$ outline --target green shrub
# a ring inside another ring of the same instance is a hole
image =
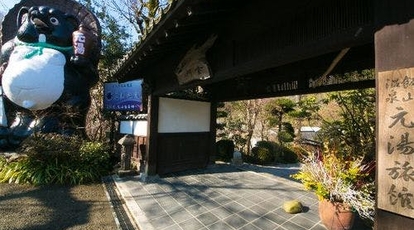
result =
[[[298,156],[296,152],[285,146],[281,146],[275,142],[267,141],[258,141],[255,147],[252,148],[251,153],[250,159],[251,158],[249,163],[267,164],[274,163],[294,163],[298,162]]]
[[[26,155],[12,162],[7,162],[3,157],[0,161],[0,182],[19,183],[29,183],[37,185],[42,184],[79,184],[92,182],[100,180],[101,176],[108,174],[110,169],[109,154],[105,147],[102,143],[90,142],[85,141],[75,135],[70,137],[57,134],[36,134],[23,141],[18,153]]]
[[[259,164],[268,164],[273,162],[274,160],[274,155],[268,148],[256,146],[252,148],[252,154],[256,157]]]
[[[280,150],[281,150],[281,154],[280,161],[277,163],[297,163],[298,161],[298,157],[297,153],[293,150],[287,147],[281,147]]]
[[[293,142],[295,137],[294,130],[294,129],[291,123],[287,122],[283,122],[282,125],[282,130],[279,131],[278,136],[279,141],[285,143],[289,142]]]
[[[226,161],[230,161],[233,157],[234,149],[235,148],[234,143],[232,140],[221,140],[216,143],[216,150],[217,148],[216,155],[218,160]]]
[[[274,157],[272,157],[273,161],[278,161],[280,157],[280,150],[279,152],[280,147],[276,142],[268,141],[258,141],[256,144],[257,147],[262,147],[268,149],[269,153]]]
[[[251,153],[253,154],[248,154],[242,153],[242,158],[244,162],[254,164],[259,164],[258,158],[253,153],[254,151],[257,152],[256,148],[259,148],[257,147],[253,147]]]

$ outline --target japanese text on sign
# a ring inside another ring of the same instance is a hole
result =
[[[378,208],[413,218],[414,216],[414,111],[410,108],[414,108],[414,68],[397,70],[378,73],[378,124],[378,194]]]

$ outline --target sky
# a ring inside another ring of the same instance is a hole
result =
[[[9,10],[15,5],[21,1],[19,0],[0,0],[0,12],[4,15],[6,15]],[[130,38],[130,42],[133,43],[133,42],[138,40],[138,36],[135,31],[132,27],[132,26],[128,27],[127,26],[127,31],[133,36]]]
[[[5,14],[16,4],[21,1],[19,0],[0,0],[0,12],[4,13]]]

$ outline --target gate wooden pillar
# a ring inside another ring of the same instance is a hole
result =
[[[146,153],[145,160],[146,158],[145,173],[147,175],[155,175],[157,168],[157,150],[158,128],[158,124],[159,102],[159,96],[149,95],[148,98],[148,119],[147,117],[148,124],[148,128],[146,148]]]
[[[377,175],[376,183],[377,187],[377,211],[375,221],[375,229],[393,230],[406,229],[414,225],[414,177],[412,177],[414,164],[414,78],[414,1],[410,0],[395,1],[391,0],[375,0],[375,19],[376,23],[375,44],[375,59],[377,98]],[[411,175],[407,177],[402,174]]]

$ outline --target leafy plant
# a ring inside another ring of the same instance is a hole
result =
[[[302,182],[306,190],[314,191],[317,196],[321,199],[325,199],[338,202],[342,202],[348,205],[357,211],[362,218],[373,220],[374,212],[375,211],[374,204],[375,203],[373,191],[374,191],[374,183],[370,175],[376,163],[372,161],[365,164],[361,157],[357,157],[346,155],[338,151],[337,146],[329,146],[325,143],[325,150],[320,154],[309,154],[304,156],[302,160],[302,167],[300,171],[292,176],[294,178]]]
[[[348,154],[359,156],[363,155],[367,161],[375,159],[375,119],[376,114],[375,99],[375,89],[361,89],[332,93],[328,94],[328,98],[324,102],[326,105],[334,103],[337,105],[340,111],[339,116],[330,120],[324,118],[322,128],[318,135],[323,140],[329,139],[336,142],[340,149]]]
[[[70,137],[57,134],[38,134],[28,138],[23,142],[19,151],[21,156],[16,160],[8,162],[4,157],[0,157],[0,182],[17,183],[28,183],[37,185],[42,184],[81,184],[96,181],[109,172],[110,168],[109,155],[105,146],[101,143],[84,141],[80,137],[74,136]]]

